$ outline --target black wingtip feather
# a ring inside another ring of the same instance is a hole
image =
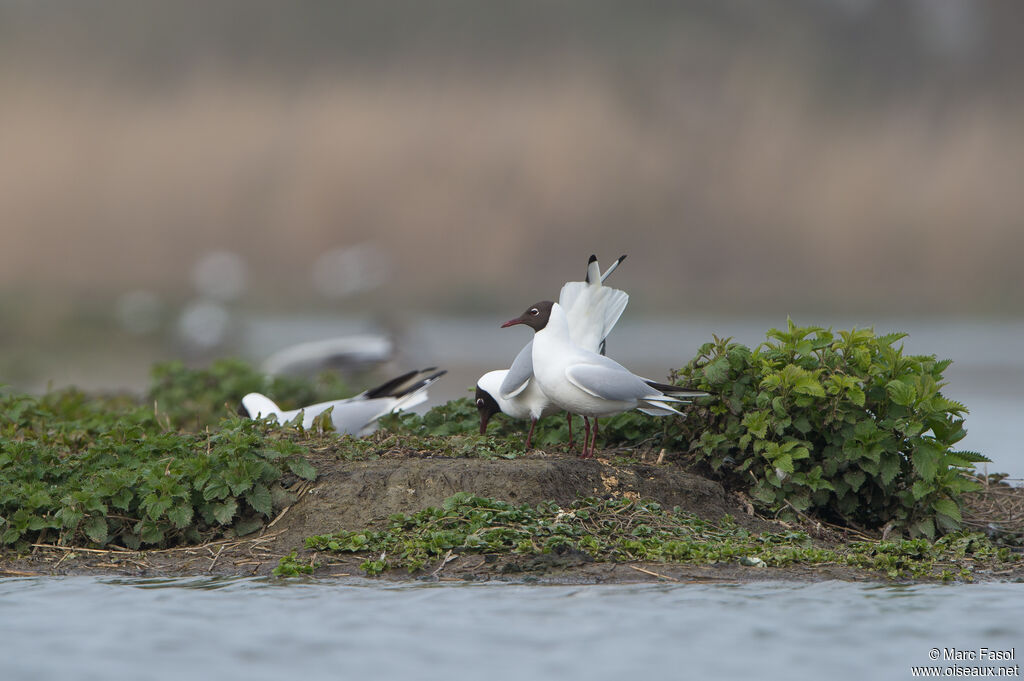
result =
[[[371,399],[390,395],[408,381],[421,372],[418,370],[413,370],[390,380],[376,387],[366,391],[364,394],[367,399]]]
[[[592,254],[588,261],[587,271],[584,280],[587,284],[591,283],[590,279],[590,275],[589,266],[597,260],[597,256],[594,254]]]
[[[703,391],[686,388],[680,386],[656,382],[657,381],[644,381],[651,387],[664,393],[669,395],[682,396],[685,394],[685,398],[693,398],[709,396],[711,394]]]
[[[447,370],[441,370],[429,376],[414,383],[407,388],[393,395],[394,397],[399,398],[417,391],[431,384],[447,373]]]

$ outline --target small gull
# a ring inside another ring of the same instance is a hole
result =
[[[365,435],[375,431],[379,418],[395,411],[406,410],[423,403],[428,399],[427,388],[447,372],[434,367],[411,371],[388,381],[381,385],[350,398],[324,402],[293,410],[282,410],[268,397],[260,393],[250,393],[243,397],[238,414],[256,419],[273,416],[279,424],[284,425],[302,416],[302,427],[308,429],[312,427],[315,419],[329,409],[332,423],[337,434]]]

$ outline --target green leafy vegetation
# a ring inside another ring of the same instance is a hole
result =
[[[173,427],[196,430],[215,425],[224,417],[236,413],[242,397],[251,392],[260,392],[268,395],[284,409],[291,409],[306,405],[350,396],[352,392],[334,373],[324,372],[313,380],[290,377],[269,377],[241,359],[217,359],[207,368],[189,368],[177,361],[158,364],[153,368],[148,400]]]
[[[279,560],[279,564],[273,569],[273,575],[279,577],[294,577],[313,574],[315,568],[315,564],[311,562],[298,561],[296,550],[289,554],[284,556]]]
[[[854,542],[840,549],[823,548],[802,531],[755,533],[743,528],[727,517],[716,524],[676,509],[670,511],[651,501],[580,499],[564,509],[553,502],[521,506],[459,492],[441,504],[410,515],[393,515],[385,529],[346,531],[306,538],[306,547],[317,551],[366,557],[360,566],[369,576],[400,567],[416,573],[451,554],[503,555],[523,558],[575,551],[596,562],[645,561],[705,564],[765,564],[769,566],[810,565],[840,565],[880,572],[890,577],[929,577],[970,579],[974,566],[999,564],[1019,559],[1007,549],[998,549],[980,534],[952,534],[934,543],[922,539],[881,542]]]
[[[942,395],[943,372],[951,362],[924,355],[905,355],[899,342],[905,334],[877,335],[869,329],[833,332],[819,327],[797,327],[790,321],[786,330],[769,330],[767,341],[754,350],[722,338],[701,347],[697,357],[677,372],[675,377],[716,396],[685,423],[681,435],[697,456],[738,486],[745,487],[761,506],[787,518],[806,512],[838,523],[873,528],[890,527],[928,538],[961,528],[961,494],[978,486],[963,474],[986,457],[953,448],[965,435],[963,416],[967,407]]]
[[[0,545],[24,546],[35,541],[153,548],[196,542],[227,533],[242,535],[257,529],[291,500],[285,486],[317,475],[307,458],[310,446],[349,461],[390,455],[513,458],[521,454],[527,424],[496,415],[486,435],[479,435],[477,411],[470,399],[455,400],[421,415],[402,413],[381,419],[381,430],[370,438],[315,438],[314,434],[239,418],[233,412],[240,398],[249,391],[264,392],[287,408],[349,394],[336,378],[269,380],[243,361],[221,360],[205,369],[189,369],[177,362],[155,366],[152,386],[143,404],[128,396],[89,396],[71,389],[36,397],[0,393]],[[762,510],[789,520],[806,514],[846,526],[880,529],[931,539],[962,528],[962,494],[977,487],[964,474],[985,457],[953,449],[964,436],[964,406],[943,396],[943,372],[950,362],[902,352],[899,333],[879,337],[870,330],[837,331],[815,327],[800,328],[790,322],[785,330],[770,330],[766,342],[753,350],[724,338],[703,345],[694,359],[673,374],[674,381],[712,393],[689,408],[687,418],[654,418],[633,411],[602,421],[601,443],[633,450],[666,448],[673,460],[699,463],[732,487],[747,492]],[[569,433],[563,416],[551,416],[539,422],[533,439],[539,448],[564,448]],[[618,546],[616,555],[652,558]]]
[[[228,532],[241,536],[259,528],[292,498],[282,485],[295,478],[313,479],[316,475],[293,431],[270,429],[265,423],[234,417],[223,420],[217,428],[198,433],[173,430],[151,407],[140,406],[125,398],[94,398],[72,389],[37,398],[24,395],[0,396],[0,545],[23,546],[31,542],[54,541],[63,544],[119,545],[134,549],[196,542]]]

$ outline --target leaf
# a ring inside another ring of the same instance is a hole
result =
[[[147,514],[152,520],[157,520],[163,516],[171,506],[173,502],[172,498],[151,493],[143,500],[143,505],[146,509]]]
[[[136,531],[140,535],[141,542],[151,544],[160,544],[164,539],[164,531],[161,525],[149,519],[146,519],[136,525]]]
[[[792,425],[795,429],[802,434],[805,435],[811,431],[813,427],[809,419],[805,415],[801,415],[793,419]]]
[[[949,499],[940,499],[933,502],[931,506],[938,513],[946,516],[952,519],[958,524],[962,522],[962,519],[959,507],[955,502]]]
[[[257,484],[245,495],[245,499],[254,510],[263,515],[267,516],[271,515],[273,508],[273,499],[271,493],[264,484]]]
[[[794,392],[815,397],[825,397],[825,391],[815,374],[807,374],[799,377],[794,384]]]
[[[977,452],[964,450],[966,451],[959,451],[951,452],[949,453],[964,461],[972,463],[991,463],[991,459]]]
[[[721,356],[707,364],[704,368],[704,375],[705,379],[712,387],[724,383],[728,380],[730,367],[728,357],[726,356]]]
[[[298,457],[287,459],[287,465],[293,474],[301,478],[308,480],[314,480],[317,475],[315,468],[304,458]]]
[[[103,545],[107,542],[108,536],[108,525],[106,517],[89,517],[83,524],[83,531],[89,539],[97,544]]]
[[[900,459],[899,455],[889,452],[885,452],[880,459],[879,474],[884,485],[886,486],[890,485],[900,472]]]
[[[762,411],[754,411],[746,414],[742,421],[742,425],[746,427],[753,435],[759,438],[765,438],[768,426],[768,416],[766,412]]]
[[[912,495],[915,501],[924,497],[936,489],[932,483],[921,480],[916,480],[911,488]]]
[[[903,406],[907,406],[913,403],[917,396],[917,392],[915,387],[899,380],[893,380],[886,384],[886,391],[892,401],[897,404]]]
[[[241,518],[232,526],[237,536],[241,537],[252,533],[262,528],[264,525],[263,521],[258,518],[252,517],[247,518]]]
[[[866,474],[860,470],[849,470],[844,473],[843,478],[845,482],[849,485],[852,490],[856,492],[863,484],[866,478]]]
[[[231,492],[230,488],[226,482],[220,477],[211,478],[203,492],[203,497],[205,501],[209,501],[223,499],[229,496]]]
[[[926,537],[930,540],[934,539],[935,531],[934,521],[930,518],[925,518],[914,524],[911,529],[911,533],[916,536],[922,536]]]
[[[922,479],[930,482],[934,480],[937,474],[939,459],[939,453],[932,447],[926,443],[922,443],[914,451],[911,458],[915,469]]]
[[[182,529],[190,524],[194,515],[193,507],[187,503],[180,503],[168,511],[167,516],[168,520],[178,529]]]
[[[770,504],[775,503],[776,493],[764,480],[760,480],[753,488],[751,491],[752,496],[759,501],[765,504]]]
[[[780,396],[773,398],[772,403],[772,408],[776,415],[784,418],[787,414],[786,404],[784,399]]]
[[[132,550],[138,550],[141,545],[141,538],[137,534],[125,531],[121,533],[121,539],[126,547]]]
[[[218,504],[213,504],[211,508],[214,519],[223,526],[229,524],[237,511],[238,505],[235,499],[230,499]]]

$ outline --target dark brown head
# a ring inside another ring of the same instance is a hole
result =
[[[475,395],[475,402],[480,418],[480,435],[485,434],[489,419],[495,414],[501,411],[499,406],[496,401],[490,393],[478,386],[477,385]]]
[[[552,308],[554,304],[552,301],[542,301],[533,305],[529,308],[519,317],[508,321],[501,325],[501,328],[506,328],[514,325],[521,324],[527,325],[535,331],[539,331],[546,327],[549,320]]]

